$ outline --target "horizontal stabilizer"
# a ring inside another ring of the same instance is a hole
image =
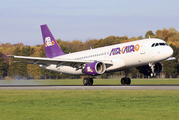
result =
[[[7,57],[4,53],[3,55],[3,59],[5,59]]]

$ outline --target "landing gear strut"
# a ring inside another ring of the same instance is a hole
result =
[[[87,85],[93,85],[93,79],[91,78],[84,78],[83,80],[83,84],[86,86]]]
[[[149,63],[149,67],[151,67],[152,73],[151,72],[151,77],[155,77],[156,75],[154,68],[155,70],[155,64]]]
[[[121,84],[124,85],[130,85],[131,81],[132,80],[128,77],[125,77],[121,79]]]

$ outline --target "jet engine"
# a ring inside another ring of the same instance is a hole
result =
[[[96,62],[86,64],[83,70],[83,73],[86,73],[88,75],[94,75],[92,76],[103,74],[105,72],[106,68],[105,64],[103,62],[95,61]]]
[[[161,63],[154,63],[156,64],[151,64],[139,67],[136,69],[139,69],[139,72],[145,74],[143,75],[152,76],[156,76],[160,74],[162,72],[163,68]]]

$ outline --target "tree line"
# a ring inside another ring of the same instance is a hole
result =
[[[38,57],[45,57],[45,53],[44,46],[43,44],[39,45],[31,46],[24,45],[23,43],[12,44],[8,43],[1,43],[0,46],[0,79],[57,79],[72,78],[70,79],[76,78],[80,78],[84,76],[77,76],[61,74],[56,72],[51,71],[41,68],[37,65],[18,63],[12,62],[15,61],[26,61],[21,59],[7,58],[4,61],[2,53],[9,55],[29,56]],[[166,77],[179,77],[179,66],[178,62],[179,54],[179,32],[174,28],[169,28],[168,30],[164,28],[165,29],[159,30],[158,30],[154,33],[150,30],[146,32],[145,37],[146,38],[159,38],[165,41],[166,42],[173,48],[174,52],[173,56],[177,58],[176,59],[172,61],[163,61],[162,63],[163,67],[163,71],[162,74]],[[87,40],[84,42],[78,40],[74,40],[71,42],[58,39],[57,42],[63,51],[68,54],[69,53],[85,50],[92,48],[96,48],[106,46],[122,43],[132,41],[143,39],[143,37],[142,36],[129,38],[126,36],[118,37],[120,36],[110,36],[104,39],[95,39]],[[128,71],[128,75],[131,77],[136,78],[145,77],[136,69],[134,68]],[[120,72],[110,73],[104,74],[99,77],[103,78],[108,78],[111,76],[119,76],[124,75],[124,71],[118,71]]]

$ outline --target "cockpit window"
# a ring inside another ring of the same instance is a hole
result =
[[[162,46],[170,46],[166,43],[153,43],[151,47]]]
[[[162,46],[170,46],[166,43],[153,43],[151,47]]]
[[[155,45],[155,43],[153,43],[151,47],[154,47]]]
[[[156,43],[155,46],[158,46],[159,44],[160,43]]]
[[[169,46],[166,42],[165,45]]]
[[[159,42],[160,46],[165,46],[165,43],[160,43]]]

